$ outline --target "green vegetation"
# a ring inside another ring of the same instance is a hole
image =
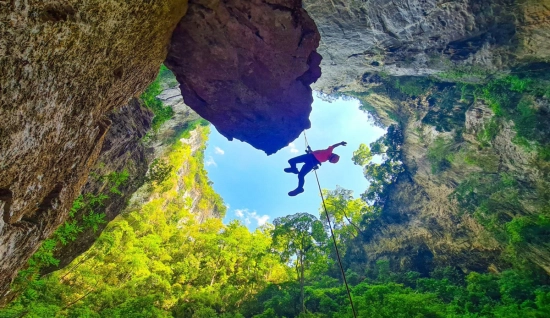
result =
[[[428,159],[432,165],[432,173],[439,173],[449,168],[459,159],[480,169],[469,175],[457,188],[453,196],[462,212],[469,214],[488,231],[485,235],[498,241],[504,248],[503,258],[496,261],[510,264],[510,269],[498,274],[483,274],[474,272],[464,275],[449,268],[435,270],[431,273],[392,273],[388,264],[379,263],[376,269],[369,268],[362,272],[361,264],[366,261],[360,253],[353,253],[363,236],[369,236],[366,224],[359,222],[358,229],[349,231],[338,241],[347,248],[345,257],[354,286],[355,301],[362,317],[544,317],[550,314],[548,305],[549,295],[548,276],[530,261],[535,253],[546,250],[550,237],[550,178],[550,117],[544,103],[549,96],[549,77],[543,73],[526,73],[488,78],[486,72],[473,69],[450,73],[443,76],[458,83],[410,81],[406,78],[385,77],[381,81],[387,85],[375,89],[386,89],[386,95],[401,99],[425,94],[429,105],[427,114],[421,119],[422,123],[433,126],[440,132],[454,132],[454,137],[435,139],[428,149]],[[402,172],[396,174],[369,163],[375,155],[386,152],[386,148],[371,144],[371,146],[362,145],[354,152],[353,161],[359,165],[367,165],[364,173],[371,183],[363,197],[377,213],[365,212],[371,221],[377,219],[387,193],[384,189],[390,189]],[[535,180],[530,176],[522,175],[506,167],[509,163],[491,149],[495,138],[511,123],[516,132],[515,143],[536,155],[528,164],[540,171]],[[332,304],[334,309],[346,306],[344,290],[338,284],[322,286],[315,280],[322,276],[310,277],[311,290],[306,287],[306,308],[316,313],[310,317],[350,316],[350,311],[337,313],[329,306],[318,309],[316,303]],[[463,148],[465,111],[475,102],[480,100],[487,104],[495,114],[475,136],[479,143],[477,149]],[[272,316],[299,316],[299,306],[291,313],[272,307]],[[340,293],[321,298],[323,291],[337,287]],[[338,225],[352,228],[357,223],[350,219]],[[351,213],[340,202],[337,209]],[[339,279],[333,266],[331,278]],[[285,308],[293,307],[288,302]]]
[[[337,187],[334,191],[323,190],[323,194],[328,214],[333,226],[335,235],[340,242],[351,243],[353,239],[364,233],[363,226],[368,224],[378,217],[377,210],[359,198],[353,199],[353,191]],[[328,224],[323,214],[324,210],[320,210],[321,219],[326,228]]]
[[[438,132],[445,132],[458,131],[464,127],[465,119],[465,114],[471,103],[469,92],[464,90],[465,85],[459,84],[432,82],[433,88],[430,95],[428,96],[427,101],[430,106],[427,113],[421,120],[422,124],[434,126]]]
[[[473,215],[477,221],[493,234],[493,237],[507,247],[507,261],[517,266],[526,266],[526,260],[521,256],[526,250],[526,246],[539,246],[544,249],[543,243],[550,241],[550,205],[547,200],[548,196],[544,188],[535,188],[535,194],[527,183],[511,173],[489,173],[485,172],[472,175],[458,186],[453,195],[457,200],[463,212]],[[522,201],[526,198],[531,198],[527,208]],[[530,212],[533,207],[536,213]]]
[[[352,161],[353,161],[355,165],[364,166],[369,163],[372,159],[373,155],[369,147],[364,144],[360,144],[358,150],[354,151],[353,154]]]
[[[497,155],[490,153],[485,153],[481,151],[475,151],[472,150],[468,151],[462,152],[464,157],[463,158],[465,163],[472,166],[476,166],[480,168],[487,173],[494,173],[498,172],[499,161],[499,157]]]
[[[105,176],[105,179],[108,181],[109,185],[109,190],[110,192],[115,194],[122,195],[118,187],[126,183],[129,176],[129,172],[125,169],[121,172],[113,172]]]
[[[365,202],[370,202],[375,209],[379,212],[383,207],[388,196],[391,185],[395,183],[400,175],[405,172],[401,158],[401,146],[403,142],[403,137],[401,129],[396,125],[392,125],[387,129],[387,133],[376,141],[370,144],[370,148],[363,144],[354,153],[352,160],[358,165],[365,166],[364,171],[364,176],[370,183],[369,187],[361,196]],[[383,162],[380,164],[371,162],[374,155],[383,155]]]
[[[353,317],[335,258],[335,253],[325,220],[304,212],[279,218],[253,232],[236,221],[224,226],[218,218],[201,219],[189,210],[193,201],[175,191],[182,179],[186,189],[198,189],[207,199],[202,211],[221,211],[225,209],[221,199],[211,196],[200,154],[192,157],[189,145],[177,141],[164,159],[171,168],[167,179],[152,184],[151,200],[112,221],[93,247],[64,269],[42,277],[35,276],[34,283],[6,308],[0,311],[0,317],[224,317],[317,317]],[[359,317],[546,317],[550,312],[550,288],[536,272],[518,269],[505,271],[499,274],[464,273],[451,267],[436,268],[429,273],[407,272],[392,272],[389,261],[378,261],[374,267],[365,266],[364,252],[356,251],[370,220],[377,218],[376,209],[359,199],[354,199],[349,190],[339,188],[333,191],[325,191],[327,209],[332,222]],[[387,157],[399,154],[399,132],[394,126],[385,137],[372,144],[369,150],[377,154],[385,152]],[[509,225],[509,233],[516,233],[526,226],[518,221]],[[177,172],[182,165],[189,167],[186,175],[178,177]],[[465,193],[464,202],[478,199]],[[207,128],[197,127],[204,139]],[[502,184],[513,182],[502,175]],[[82,206],[85,199],[81,198],[74,205]]]
[[[492,74],[486,70],[478,67],[472,66],[460,66],[462,67],[455,68],[446,72],[437,74],[437,78],[451,81],[456,82],[470,84],[477,84],[485,82],[487,77],[491,76]]]
[[[155,158],[150,165],[145,180],[146,182],[159,184],[166,180],[169,176],[174,167],[170,165],[165,161],[158,158]]]
[[[286,268],[277,262],[275,256],[265,252],[265,246],[269,246],[271,241],[268,228],[251,233],[242,225],[234,222],[224,227],[220,219],[213,218],[201,220],[190,212],[192,201],[176,191],[181,181],[187,190],[197,189],[200,195],[196,202],[195,213],[213,213],[223,217],[226,209],[220,197],[211,189],[203,166],[201,153],[192,156],[190,146],[178,140],[172,147],[165,158],[170,168],[169,175],[164,181],[157,180],[152,186],[152,200],[110,223],[93,247],[65,269],[42,277],[38,277],[40,266],[59,263],[51,256],[59,238],[68,241],[83,228],[81,224],[70,220],[56,232],[55,236],[44,243],[40,251],[31,258],[28,269],[22,271],[14,288],[23,293],[8,309],[0,312],[0,317],[16,317],[20,316],[39,317],[69,316],[78,317],[160,317],[173,315],[186,317],[215,308],[222,311],[226,308],[233,308],[267,283],[286,277]],[[72,211],[93,208],[107,197],[81,196],[76,200]],[[114,185],[120,185],[127,172],[103,176],[112,191]],[[188,173],[180,177],[177,172],[181,166],[188,166]],[[87,224],[97,223],[97,219],[84,214]],[[209,128],[199,127],[198,131],[204,139]]]
[[[483,147],[488,147],[490,146],[490,142],[492,142],[497,135],[500,129],[498,121],[493,117],[489,122],[484,125],[484,129],[476,135],[476,138],[480,143]]]
[[[315,216],[307,213],[298,213],[296,214],[274,219],[274,228],[272,236],[273,240],[273,246],[280,252],[281,260],[285,263],[295,263],[296,271],[298,274],[298,280],[300,284],[300,296],[301,312],[306,312],[304,290],[306,270],[311,270],[311,265],[317,261],[323,256],[315,246],[327,240],[327,236],[322,224]]]
[[[392,77],[388,78],[388,84],[392,87],[400,92],[405,95],[409,95],[414,97],[426,94],[432,85],[432,82],[429,80],[424,78],[404,76],[405,77]]]
[[[464,152],[465,163],[479,167],[481,171],[470,176],[459,185],[452,197],[457,198],[461,212],[471,214],[496,239],[506,248],[505,255],[506,261],[519,268],[530,266],[527,262],[524,254],[529,248],[546,249],[545,244],[550,240],[550,207],[546,188],[550,182],[547,172],[548,161],[547,150],[550,144],[550,122],[547,109],[535,106],[546,97],[550,86],[546,72],[518,73],[514,75],[503,76],[489,80],[483,84],[468,84],[463,86],[463,94],[485,102],[492,110],[494,115],[476,136],[480,146],[475,150],[470,149]],[[492,143],[504,125],[513,124],[516,134],[512,141],[522,146],[525,151],[537,154],[530,164],[543,172],[536,180],[500,166],[501,157],[492,151]],[[444,161],[447,157],[444,143],[430,148],[429,154],[435,153],[432,164]]]
[[[141,96],[141,98],[147,108],[151,109],[154,114],[152,125],[153,132],[157,132],[161,125],[172,117],[174,113],[170,106],[164,106],[161,100],[156,97],[162,92],[163,88],[161,84],[164,81],[170,81],[174,76],[169,77],[171,73],[163,64],[156,79],[149,86]]]
[[[13,288],[21,295],[0,313],[0,317],[254,317],[258,318],[293,317],[352,317],[351,311],[324,215],[300,213],[279,218],[253,232],[237,221],[223,225],[220,219],[207,216],[224,216],[226,208],[220,196],[213,191],[203,164],[203,149],[192,155],[190,146],[178,140],[196,130],[206,141],[206,121],[196,121],[183,128],[164,157],[153,162],[146,177],[151,192],[149,198],[109,224],[94,246],[65,269],[40,277],[40,268],[58,264],[52,253],[58,245],[72,241],[83,228],[97,229],[104,219],[93,210],[107,199],[105,195],[81,196],[74,203],[70,216],[83,215],[81,219],[69,218],[29,261],[29,267],[21,272]],[[550,317],[550,290],[548,276],[532,266],[521,254],[533,247],[544,248],[550,237],[550,193],[546,176],[550,175],[548,127],[543,127],[545,110],[536,108],[534,101],[546,93],[536,81],[514,77],[492,80],[489,85],[471,84],[438,84],[441,91],[428,101],[433,108],[422,120],[423,124],[434,125],[438,131],[456,131],[452,138],[437,137],[427,150],[433,173],[440,173],[463,157],[466,164],[481,167],[458,186],[453,196],[463,213],[468,213],[505,247],[505,259],[511,266],[499,273],[464,272],[454,267],[434,267],[421,272],[395,270],[398,266],[386,260],[372,261],[362,248],[399,179],[407,177],[402,161],[403,134],[399,125],[389,126],[386,135],[367,146],[362,144],[353,156],[354,163],[363,167],[370,187],[357,199],[346,189],[324,190],[325,201],[359,317]],[[536,166],[544,176],[535,184],[526,178],[499,168],[499,159],[489,149],[506,120],[512,120],[517,133],[516,142],[539,154],[531,165]],[[486,100],[496,115],[476,137],[482,147],[475,151],[471,149],[460,150],[461,132],[465,109],[476,98]],[[393,80],[393,93],[411,96],[424,94],[432,83],[403,78]],[[126,171],[94,178],[108,182],[109,194],[116,195],[129,176]],[[374,156],[382,156],[382,163],[372,163]]]
[[[41,288],[44,282],[39,277],[41,270],[52,266],[58,266],[60,260],[54,257],[55,250],[62,246],[74,241],[83,230],[92,229],[94,232],[98,230],[98,226],[106,222],[104,213],[99,213],[95,211],[98,207],[102,206],[109,196],[102,193],[94,194],[89,193],[85,195],[81,195],[74,201],[69,213],[69,219],[66,221],[55,231],[51,237],[44,241],[36,253],[29,259],[27,268],[20,271],[11,288],[16,292],[24,291],[33,295],[37,293],[36,289]],[[127,170],[120,172],[113,172],[107,175],[99,177],[95,180],[105,182],[105,186],[109,189],[110,193],[120,195],[119,187],[125,183],[129,175]],[[83,217],[76,217],[80,215]]]
[[[164,85],[168,88],[172,88],[178,86],[179,84],[174,74],[173,74],[163,63],[160,68],[159,74],[158,76],[163,84]]]
[[[486,101],[496,116],[485,128],[485,132],[478,136],[479,140],[486,145],[495,136],[502,121],[513,121],[516,133],[514,141],[528,150],[536,149],[541,153],[550,143],[550,120],[548,114],[548,110],[542,107],[536,108],[534,101],[547,95],[550,85],[546,77],[540,78],[515,75],[509,75],[502,78],[491,80],[487,84],[471,85],[465,86],[467,91],[476,98]]]
[[[431,164],[432,173],[436,174],[441,172],[449,168],[454,159],[454,155],[452,149],[454,142],[451,140],[447,140],[439,135],[434,141],[430,147],[428,148],[427,157]]]
[[[530,272],[515,270],[505,271],[498,275],[473,272],[467,275],[450,267],[436,268],[425,277],[416,272],[392,273],[388,261],[378,261],[375,268],[364,271],[347,270],[348,280],[351,286],[353,298],[359,317],[545,317],[550,311],[549,299],[550,293],[548,286],[541,284],[539,276]],[[321,237],[315,239],[316,244],[311,245],[304,257],[307,267],[304,277],[305,284],[302,289],[302,279],[268,286],[249,302],[245,303],[240,313],[247,317],[352,317],[350,306],[335,263],[330,242]],[[313,216],[309,216],[303,225],[314,223]]]

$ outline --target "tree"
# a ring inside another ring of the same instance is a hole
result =
[[[360,199],[353,199],[353,190],[349,190],[339,187],[337,187],[334,191],[323,190],[323,193],[328,214],[333,224],[335,233],[340,241],[349,241],[358,234],[363,232],[359,226],[358,226],[364,214],[372,213],[373,209],[364,201]],[[325,222],[323,206],[321,208],[321,218],[325,224]]]
[[[170,165],[165,161],[158,158],[155,158],[150,165],[146,176],[144,181],[152,183],[155,182],[159,184],[166,180],[169,176],[174,167]]]
[[[362,143],[359,147],[358,150],[354,151],[353,154],[352,160],[356,166],[357,165],[363,166],[370,162],[373,158],[373,153],[372,155],[371,151],[368,146]]]
[[[381,164],[371,163],[366,166],[364,170],[364,176],[370,183],[369,188],[361,196],[363,200],[373,202],[373,206],[382,208],[388,195],[389,186],[397,181],[399,174],[405,171],[402,163],[390,160],[386,160]]]
[[[326,234],[320,221],[313,215],[306,213],[298,213],[275,219],[273,223],[275,227],[272,234],[273,242],[273,246],[280,251],[281,258],[287,263],[295,259],[297,275],[300,283],[300,301],[303,313],[305,311],[304,292],[305,272],[306,268],[319,250],[317,245],[322,242],[326,242]]]
[[[401,148],[404,138],[400,127],[396,125],[392,125],[387,128],[387,133],[374,142],[370,144],[370,148],[363,144],[361,144],[358,150],[354,152],[353,160],[355,164],[365,166],[364,171],[365,178],[370,182],[369,187],[361,196],[365,202],[371,202],[375,209],[379,210],[384,206],[388,191],[390,185],[397,181],[398,176],[405,171],[401,158]],[[371,162],[374,155],[382,155],[383,161],[381,164]]]

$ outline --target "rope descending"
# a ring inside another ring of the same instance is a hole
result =
[[[338,260],[339,265],[343,278],[346,288],[348,296],[353,313],[354,317],[357,318],[356,310],[355,309],[351,295],[351,293],[346,277],[343,267],[339,251],[337,245],[335,237],[327,210],[324,198],[320,184],[316,169],[314,171],[320,193],[322,200],[325,213],[329,226],[336,253]],[[310,149],[305,131],[304,132],[304,136],[306,145],[306,149]]]

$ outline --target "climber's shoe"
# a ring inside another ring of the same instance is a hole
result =
[[[290,167],[291,168],[286,168],[283,170],[287,173],[289,173],[298,174],[299,172],[298,170],[295,166],[294,168]]]
[[[294,190],[293,190],[288,193],[289,196],[295,196],[299,194],[304,192],[304,189],[302,188],[298,188]]]

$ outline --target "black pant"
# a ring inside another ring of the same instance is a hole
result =
[[[296,164],[300,163],[304,163],[298,174],[299,183],[298,185],[298,189],[303,188],[305,181],[304,176],[311,172],[315,166],[319,164],[319,162],[312,153],[306,154],[296,157],[289,159],[288,162],[292,168],[296,169]]]

